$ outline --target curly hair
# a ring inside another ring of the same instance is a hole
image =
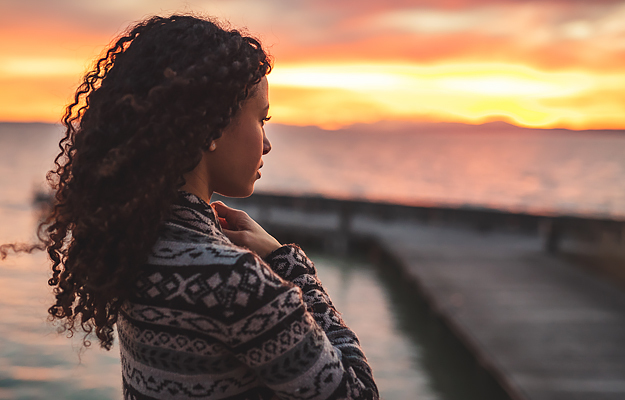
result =
[[[159,227],[166,218],[180,188],[184,183],[183,175],[197,165],[211,141],[218,138],[240,108],[252,89],[271,69],[271,59],[256,39],[222,27],[214,21],[187,15],[174,15],[167,17],[156,16],[136,24],[115,41],[84,78],[62,120],[66,130],[54,168],[46,177],[55,191],[54,207],[40,227],[39,235],[52,262],[52,275],[48,282],[53,288],[56,301],[48,310],[51,320],[59,320],[70,336],[80,329],[85,332],[84,345],[89,346],[88,335],[94,331],[103,348],[110,349],[114,339],[114,328],[120,307],[131,294],[133,281],[157,238]]]

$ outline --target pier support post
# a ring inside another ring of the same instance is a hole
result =
[[[328,236],[325,242],[325,249],[335,254],[346,255],[349,250],[349,244],[351,233],[351,220],[353,212],[350,202],[346,201],[340,203],[337,210],[339,219],[339,223],[335,234]]]
[[[551,219],[546,219],[541,226],[545,239],[544,246],[545,250],[549,253],[555,253],[558,251],[561,239],[562,234],[561,227],[557,224],[555,220]]]

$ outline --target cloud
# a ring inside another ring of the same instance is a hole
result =
[[[557,69],[598,69],[615,72],[625,65],[625,26],[621,23],[625,18],[624,3],[603,4],[599,3],[517,2],[501,2],[465,9],[410,8],[402,10],[392,10],[357,18],[336,29],[351,29],[355,38],[350,43],[343,43],[343,57],[347,58],[351,53],[356,60],[366,57],[367,49],[370,59],[379,54],[396,59],[411,59],[415,62],[437,62],[487,60],[503,62],[524,63],[540,68]]]
[[[27,77],[31,76],[36,77],[75,76],[84,72],[85,68],[82,64],[84,60],[79,59],[59,58],[21,57],[17,58],[4,58],[0,68],[0,74],[6,78],[15,77]]]
[[[431,9],[420,9],[394,10],[375,17],[376,22],[379,27],[393,30],[397,30],[415,33],[436,34],[463,32],[479,29],[491,21],[496,20],[501,16],[499,10],[492,8],[482,8],[478,9],[474,9],[463,12]]]
[[[57,0],[53,2],[40,0],[6,0],[0,3],[0,27],[29,31],[41,41],[42,31],[70,30],[78,42],[82,35],[100,38],[97,44],[103,46],[130,23],[149,15],[177,12],[193,12],[211,15],[230,22],[235,27],[247,27],[251,33],[260,37],[281,62],[308,61],[334,54],[343,59],[373,60],[385,57],[427,62],[481,59],[514,62],[524,61],[538,67],[555,68],[596,68],[599,63],[605,68],[621,68],[625,58],[625,1],[499,0],[427,0],[423,1],[401,0],[376,1],[370,0],[303,0],[299,1],[281,0],[250,1],[246,0],[121,0],[99,1]]]
[[[537,127],[551,127],[556,126],[578,128],[601,127],[617,127],[622,118],[621,112],[623,100],[616,100],[617,93],[625,91],[625,77],[621,75],[600,75],[589,73],[543,72],[520,65],[498,64],[459,64],[425,66],[406,64],[308,65],[279,69],[270,77],[272,110],[276,115],[276,122],[298,125],[313,124],[331,128],[358,122],[372,122],[378,120],[447,120],[477,123],[505,118],[518,124]],[[598,93],[609,93],[609,107],[592,105],[592,97]]]

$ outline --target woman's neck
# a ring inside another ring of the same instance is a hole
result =
[[[184,175],[185,183],[180,189],[193,194],[197,196],[203,200],[208,204],[212,196],[213,192],[210,187],[210,186],[207,174],[200,172],[204,170],[200,168],[195,168],[195,169]]]

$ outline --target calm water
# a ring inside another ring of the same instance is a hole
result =
[[[85,352],[79,360],[79,340],[69,340],[58,334],[46,321],[46,310],[52,298],[46,284],[48,273],[43,252],[32,256],[24,256],[14,257],[0,264],[0,290],[4,294],[0,299],[0,399],[121,399],[121,371],[117,351],[106,352],[95,347]]]
[[[338,197],[352,197],[411,203],[467,204],[508,209],[625,217],[625,136],[612,133],[577,133],[516,131],[455,132],[447,128],[409,135],[391,127],[382,132],[363,127],[362,131],[326,132],[311,128],[297,129],[269,124],[268,132],[274,148],[267,158],[258,190],[292,193],[314,193]],[[117,348],[108,353],[95,347],[78,357],[79,340],[70,340],[58,335],[46,321],[46,309],[52,299],[46,285],[48,274],[45,257],[40,254],[14,257],[0,264],[0,393],[0,399],[76,398],[120,399],[120,370]],[[458,369],[457,355],[445,355],[445,348],[428,342],[428,320],[410,302],[400,297],[390,282],[364,262],[314,254],[321,278],[347,322],[359,335],[373,367],[377,381],[386,399],[471,399],[462,388],[469,385],[466,370]],[[33,190],[39,188],[56,152],[59,128],[51,125],[22,125],[0,124],[0,242],[32,239],[36,218],[30,204]]]
[[[258,191],[298,194],[321,194],[329,197],[356,198],[412,204],[439,204],[479,206],[519,211],[608,216],[625,218],[625,131],[576,132],[572,131],[546,131],[518,128],[503,124],[491,124],[482,127],[451,124],[405,126],[382,123],[337,131],[325,131],[312,127],[292,127],[268,123],[267,133],[273,144],[272,152],[266,156],[262,179],[255,185]],[[33,187],[40,186],[55,154],[59,128],[52,125],[30,125],[0,124],[0,206],[19,210],[30,198]]]
[[[315,193],[338,198],[357,198],[411,204],[439,204],[479,206],[517,211],[625,217],[625,132],[595,132],[545,131],[517,128],[501,124],[478,127],[449,124],[408,128],[389,124],[365,126],[334,132],[312,128],[296,128],[268,124],[268,135],[273,144],[273,150],[265,159],[262,178],[257,185],[258,190],[289,193]]]

